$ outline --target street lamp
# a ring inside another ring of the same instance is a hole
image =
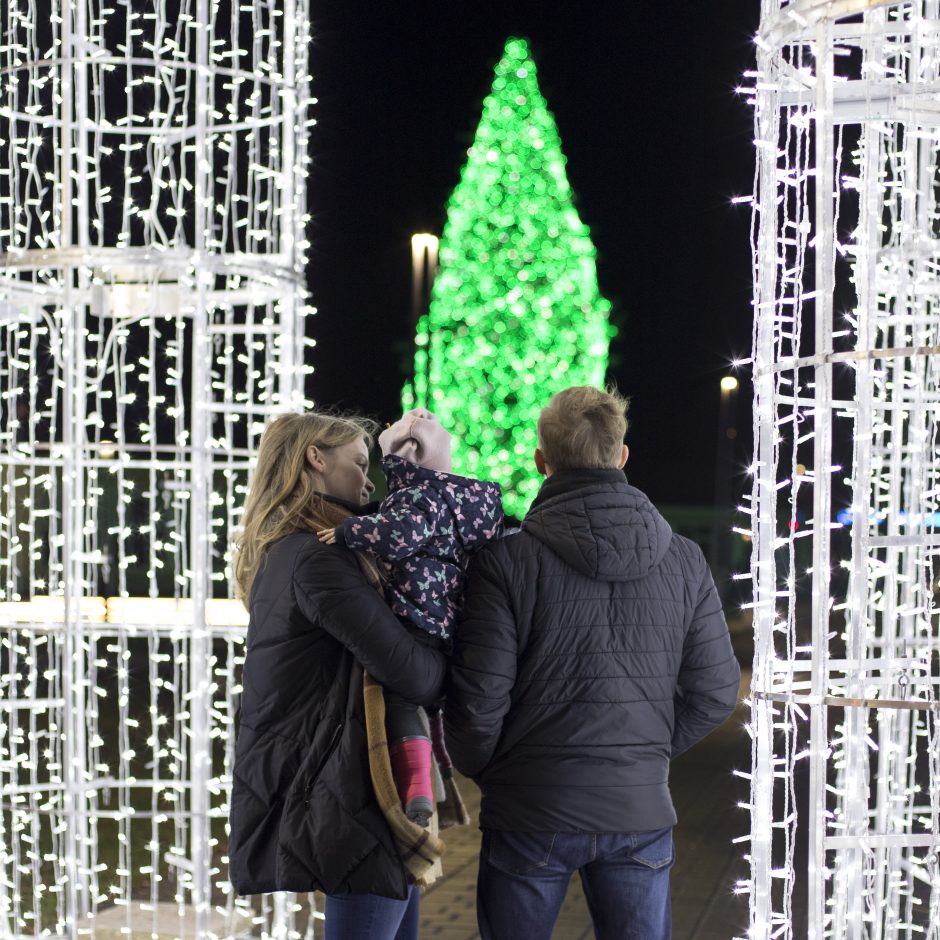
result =
[[[412,260],[412,324],[416,327],[421,315],[426,308],[430,298],[430,292],[437,269],[439,240],[437,236],[425,233],[416,233],[411,236]]]
[[[735,416],[739,381],[734,375],[725,375],[720,380],[720,391],[718,439],[716,453],[715,510],[712,537],[712,562],[716,579],[720,582],[725,580],[730,563],[729,542],[729,521],[733,498],[733,459],[734,441],[736,437]]]
[[[429,307],[431,291],[438,264],[438,252],[439,240],[435,235],[424,233],[416,233],[411,236],[412,258],[412,326],[415,336],[416,352],[414,360],[413,386],[417,405],[428,406],[430,399],[430,327],[427,321],[422,325],[420,320]],[[418,382],[419,371],[423,380],[423,385]]]

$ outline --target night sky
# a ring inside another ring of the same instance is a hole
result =
[[[720,377],[733,357],[750,355],[751,328],[750,209],[730,204],[731,197],[751,192],[753,172],[752,113],[734,89],[754,60],[752,39],[759,17],[759,0],[725,0],[712,4],[684,2],[482,2],[319,0],[313,6],[312,70],[317,122],[311,137],[309,284],[319,313],[307,323],[317,343],[308,360],[316,368],[307,390],[317,402],[365,411],[384,422],[397,416],[402,379],[411,361],[411,233],[442,233],[447,199],[456,184],[507,36],[529,39],[542,92],[556,119],[579,212],[597,248],[599,289],[613,304],[613,321],[620,331],[611,348],[610,376],[631,400],[629,479],[660,503],[709,504],[715,500]],[[743,469],[750,457],[750,387],[744,370],[737,411],[736,463]]]

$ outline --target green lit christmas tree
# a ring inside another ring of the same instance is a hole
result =
[[[538,88],[535,65],[524,40],[509,39],[498,67],[459,183],[451,196],[440,246],[440,267],[432,289],[430,306],[417,327],[414,383],[403,390],[404,407],[422,406],[434,411],[454,436],[454,472],[494,480],[503,486],[506,512],[522,517],[540,485],[533,464],[538,414],[554,392],[572,385],[602,386],[605,378],[609,342],[614,332],[609,322],[610,303],[600,295],[597,283],[594,246],[574,207],[556,123]]]

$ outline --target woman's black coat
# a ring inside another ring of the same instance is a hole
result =
[[[405,872],[371,787],[363,717],[362,667],[384,686],[421,705],[439,699],[446,666],[443,654],[417,641],[404,629],[363,574],[352,551],[320,543],[313,533],[294,533],[272,545],[252,587],[239,731],[233,771],[229,850],[231,882],[239,895],[278,891],[376,894],[403,899],[408,893]]]

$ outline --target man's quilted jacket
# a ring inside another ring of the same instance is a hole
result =
[[[455,766],[478,782],[482,790],[481,827],[501,830],[615,832],[654,830],[677,822],[668,787],[670,760],[704,737],[730,715],[736,704],[740,676],[717,592],[700,547],[673,531],[644,494],[628,484],[622,470],[573,470],[555,472],[543,485],[519,532],[486,546],[473,560],[463,611],[457,625],[446,710],[447,741]]]

